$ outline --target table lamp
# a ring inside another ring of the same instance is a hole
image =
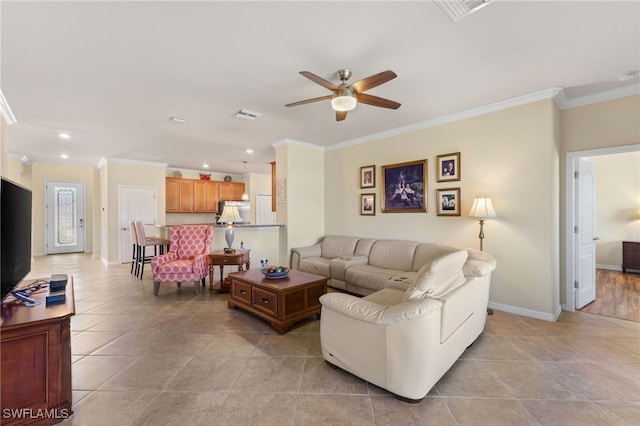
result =
[[[497,216],[492,204],[491,198],[485,197],[483,194],[483,196],[475,198],[472,206],[469,212],[469,216],[479,219],[480,227],[479,240],[480,238],[480,250],[483,251],[483,244],[484,234],[483,230],[484,220],[488,218],[493,218]]]
[[[236,251],[232,248],[232,244],[234,239],[234,232],[233,223],[243,221],[239,213],[237,205],[234,203],[225,203],[222,214],[219,221],[227,224],[225,231],[225,239],[229,247],[224,248],[224,253],[232,253]]]

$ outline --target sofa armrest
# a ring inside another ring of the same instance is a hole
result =
[[[437,310],[441,309],[443,302],[434,299],[428,298],[413,300],[393,305],[382,305],[344,293],[328,293],[320,297],[323,311],[326,309],[340,313],[353,319],[373,324],[384,325],[396,324],[413,320],[423,317]]]
[[[203,254],[201,255],[197,255],[193,260],[193,270],[196,271],[208,271],[209,262],[209,258],[208,254]]]
[[[312,256],[317,257],[321,257],[321,242],[311,246],[303,247],[292,248],[291,251],[290,268],[293,269],[298,270],[299,263],[301,259]]]
[[[351,266],[359,264],[368,264],[368,256],[340,256],[342,257],[333,258],[330,265],[331,273],[331,278],[339,280],[345,281],[346,270]]]
[[[468,257],[463,267],[463,272],[466,277],[477,277],[489,275],[495,269],[497,264],[495,258],[487,252],[480,251],[473,249],[467,249]]]

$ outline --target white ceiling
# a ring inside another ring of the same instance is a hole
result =
[[[268,173],[275,154],[272,144],[288,139],[326,146],[357,140],[507,99],[564,86],[567,96],[582,96],[628,84],[638,93],[638,77],[620,84],[616,76],[640,68],[640,1],[496,1],[475,13],[453,24],[432,1],[237,2],[0,2],[1,42],[0,87],[18,122],[9,127],[9,152],[27,156],[31,162],[69,163],[95,166],[102,157],[166,163],[173,167],[200,169],[203,162],[211,164],[210,170],[233,173],[249,172]],[[336,83],[334,72],[343,67],[353,70],[352,82],[390,68],[399,77],[367,92],[402,103],[398,111],[360,105],[342,122],[337,122],[328,101],[287,108],[285,104],[331,93],[297,73],[305,69]],[[263,114],[255,121],[237,120],[231,115],[242,107]],[[183,117],[185,124],[172,123],[168,117]],[[61,131],[73,136],[66,141],[57,138]],[[71,158],[62,161],[59,154],[67,153]]]

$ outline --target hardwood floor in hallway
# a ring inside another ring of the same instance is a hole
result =
[[[580,310],[582,312],[601,315],[616,318],[640,322],[640,274],[600,269],[596,269],[596,299],[592,302]]]

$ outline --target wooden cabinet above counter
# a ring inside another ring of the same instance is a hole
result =
[[[240,200],[245,189],[245,183],[239,183],[174,178],[166,177],[166,213],[218,213],[218,201]]]

